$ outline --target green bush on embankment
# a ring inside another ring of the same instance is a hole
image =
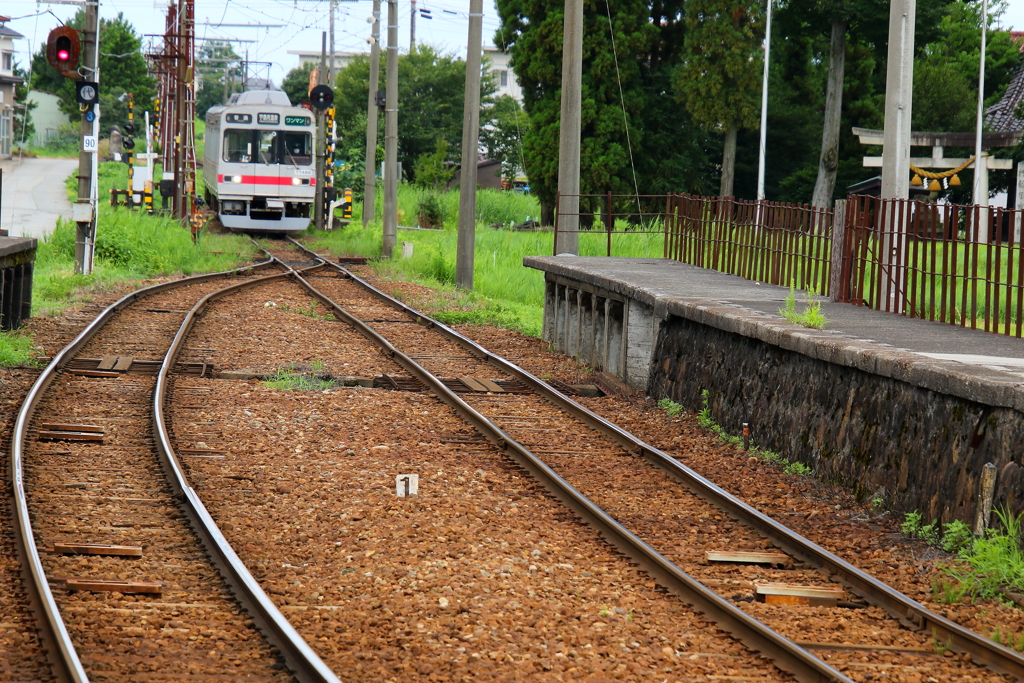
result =
[[[171,218],[157,214],[150,216],[143,210],[109,206],[110,188],[127,188],[127,168],[123,163],[108,162],[99,164],[99,213],[93,274],[86,276],[74,274],[74,259],[76,224],[72,221],[59,220],[55,231],[39,245],[34,276],[33,311],[35,315],[62,309],[72,302],[89,298],[94,292],[108,290],[123,281],[228,270],[249,261],[253,254],[253,247],[245,236],[202,234],[197,242],[192,242],[190,231]],[[68,193],[73,199],[77,194],[77,180],[72,177],[67,180]]]
[[[440,193],[437,198],[443,209],[444,229],[439,231],[399,230],[394,259],[376,261],[373,266],[378,277],[401,279],[444,288],[445,310],[431,314],[448,324],[469,323],[496,324],[539,337],[541,331],[544,290],[544,273],[522,266],[524,256],[551,255],[553,247],[553,231],[521,232],[490,227],[490,223],[522,223],[528,218],[537,220],[540,204],[530,195],[492,190],[479,190],[477,196],[477,218],[474,269],[474,292],[464,293],[453,288],[456,259],[458,211],[458,191]],[[339,254],[356,255],[379,259],[382,247],[382,225],[379,219],[362,228],[359,213],[360,203],[356,202],[353,219],[350,225],[325,233],[309,230],[301,236],[312,246]],[[613,236],[613,256],[660,257],[663,252],[663,236],[632,233],[624,221],[618,221]],[[413,225],[415,207],[425,191],[403,184],[399,189],[399,226]],[[586,256],[606,255],[607,233],[596,232],[580,234],[580,254]],[[402,242],[411,243],[414,252],[410,258],[402,258]]]

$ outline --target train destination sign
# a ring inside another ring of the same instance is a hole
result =
[[[300,126],[309,125],[310,121],[309,117],[305,116],[285,116],[285,125],[293,125]]]
[[[276,113],[268,113],[262,112],[257,115],[257,120],[259,124],[265,124],[278,125],[280,122],[280,114]]]
[[[252,122],[252,118],[251,114],[228,113],[226,116],[226,123],[240,123],[247,124]]]

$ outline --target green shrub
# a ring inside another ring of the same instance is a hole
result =
[[[35,364],[33,360],[32,337],[22,332],[13,331],[9,332],[0,332],[0,366],[31,365]]]

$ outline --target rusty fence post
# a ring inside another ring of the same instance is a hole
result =
[[[843,256],[845,241],[847,199],[835,200],[834,205],[831,240],[830,267],[828,296],[831,301],[836,302],[840,300],[841,292],[841,277],[843,269]]]

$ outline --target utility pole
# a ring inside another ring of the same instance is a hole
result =
[[[766,143],[769,74],[772,7],[774,0],[767,0],[767,10],[765,44],[763,68],[760,128],[759,157],[756,196],[759,203],[765,199],[764,185],[765,181]],[[760,206],[758,211],[760,219]]]
[[[379,111],[376,103],[379,84],[379,70],[380,50],[379,46],[380,26],[380,0],[373,0],[372,34],[370,52],[370,64],[365,161],[364,198],[362,217],[362,222],[364,229],[375,216],[376,155],[378,122]]]
[[[480,99],[482,20],[482,0],[470,0],[469,28],[468,35],[462,145],[461,176],[456,265],[456,286],[468,290],[473,290],[475,245],[476,197],[477,184]]]
[[[891,0],[890,12],[885,107],[881,198],[886,199],[907,199],[909,195],[909,181],[910,133],[916,0]]]
[[[335,15],[337,0],[330,0],[329,23],[329,45],[330,49],[329,66],[329,78],[328,85],[333,89],[335,86],[335,31]]]
[[[563,33],[563,53],[558,188],[559,196],[556,217],[557,227],[555,253],[578,254],[581,128],[582,48],[583,0],[566,0]]]
[[[980,60],[977,103],[976,135],[974,172],[973,203],[977,205],[988,206],[988,168],[987,159],[983,159],[982,138],[982,132],[984,117],[984,87],[986,47],[987,41],[987,0],[982,0],[982,19],[980,43]],[[987,242],[987,220],[979,233],[979,238]]]
[[[397,242],[397,202],[398,172],[397,154],[398,134],[397,120],[398,108],[398,17],[397,0],[388,0],[388,39],[386,65],[385,139],[384,204],[382,252],[385,258],[391,258]]]
[[[417,13],[416,0],[411,0],[410,32],[410,53],[414,50],[416,43],[415,35],[416,27],[416,15]]]
[[[315,115],[317,123],[316,158],[315,176],[316,180],[314,208],[315,230],[323,230],[325,217],[324,207],[325,175],[325,135],[324,114],[322,110],[316,108]],[[316,75],[316,85],[324,84],[326,69],[327,33],[322,32],[322,47],[320,61]]]
[[[92,252],[91,245],[95,236],[96,214],[97,207],[92,198],[92,185],[94,180],[93,163],[96,151],[86,151],[85,139],[95,135],[94,120],[98,114],[99,104],[82,113],[80,127],[80,143],[78,196],[75,214],[76,219],[85,218],[85,220],[76,220],[75,270],[76,274],[89,274],[92,270]],[[98,62],[98,35],[99,13],[98,2],[87,2],[85,8],[85,24],[83,40],[83,54],[82,63],[92,71],[90,78],[95,82],[99,83]]]

